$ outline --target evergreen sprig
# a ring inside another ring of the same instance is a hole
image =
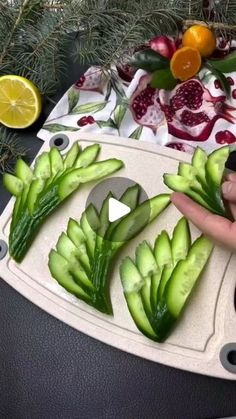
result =
[[[19,140],[16,135],[9,132],[5,128],[1,127],[0,130],[0,174],[2,174],[6,171],[8,172],[12,172],[15,165],[16,159],[22,157],[26,155],[26,149],[22,146],[19,144]]]
[[[69,45],[71,41],[74,46],[73,54],[81,61],[100,64],[105,67],[120,60],[124,52],[143,43],[150,38],[159,34],[176,34],[185,22],[198,21],[211,22],[220,34],[233,36],[236,32],[236,0],[227,0],[223,1],[213,0],[144,0],[86,0],[8,0],[0,2],[0,75],[12,73],[19,74],[29,78],[37,84],[43,94],[51,94],[55,92],[60,82],[62,74],[69,70],[66,65]]]

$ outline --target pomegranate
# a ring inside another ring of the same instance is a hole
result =
[[[176,45],[173,39],[170,38],[166,36],[159,36],[150,40],[149,43],[150,48],[157,52],[163,56],[167,58],[171,59],[173,55],[176,50]]]
[[[234,89],[232,93],[233,100],[234,99],[236,99],[236,89]]]
[[[131,82],[137,70],[129,65],[127,64],[123,65],[121,65],[117,66],[117,70],[120,78],[126,82],[129,83]]]
[[[141,77],[137,87],[130,99],[130,109],[132,113],[134,119],[139,125],[148,127],[152,129],[155,134],[158,127],[165,122],[165,117],[163,112],[161,109],[159,101],[159,90],[155,89],[150,86],[151,77],[152,76],[148,74]]]
[[[107,78],[100,68],[93,66],[87,70],[85,74],[81,76],[79,80],[75,83],[75,88],[86,91],[92,91],[97,92],[102,94],[104,93],[104,89],[107,84]]]
[[[161,107],[166,116],[168,126],[168,130],[171,135],[184,140],[195,141],[206,141],[211,133],[216,121],[221,118],[226,120],[230,123],[234,123],[235,119],[231,112],[236,110],[236,109],[225,102],[225,95],[213,97],[208,90],[201,84],[199,80],[193,78],[179,85],[173,90],[169,92],[169,91],[160,90],[159,96]]]
[[[220,144],[230,144],[236,142],[236,138],[234,134],[228,130],[224,130],[226,131],[220,131],[216,133],[215,138],[216,142]]]

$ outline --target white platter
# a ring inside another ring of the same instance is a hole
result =
[[[155,343],[143,336],[136,328],[129,314],[124,298],[118,272],[120,262],[125,255],[133,256],[135,248],[139,242],[145,238],[152,243],[159,232],[164,229],[171,233],[181,214],[172,205],[137,237],[124,247],[115,260],[111,281],[111,296],[114,312],[114,317],[101,314],[69,294],[51,278],[47,265],[49,250],[56,245],[59,234],[66,229],[69,216],[79,219],[91,188],[91,184],[81,188],[46,221],[22,263],[18,264],[9,258],[8,254],[0,262],[0,275],[5,281],[31,301],[49,313],[76,329],[117,348],[144,358],[167,365],[186,370],[222,378],[236,380],[236,366],[227,361],[227,344],[233,344],[229,347],[236,355],[236,315],[234,305],[236,258],[223,248],[215,247],[209,263],[194,292],[181,320],[167,341],[162,344]],[[189,162],[191,157],[184,153],[144,142],[111,136],[69,133],[70,145],[78,139],[83,147],[98,141],[101,145],[100,159],[114,157],[122,159],[126,166],[114,176],[128,177],[142,185],[149,197],[168,191],[161,178],[164,172],[176,172],[179,161]],[[14,202],[13,198],[0,218],[0,240],[8,241],[9,223]],[[191,225],[193,239],[201,233]],[[49,149],[49,144],[45,143],[39,152]],[[220,359],[220,353],[224,347],[221,357],[226,359],[223,366]]]

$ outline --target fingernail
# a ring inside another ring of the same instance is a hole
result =
[[[224,195],[225,195],[229,194],[232,188],[232,183],[230,182],[224,182],[222,185],[222,191]]]

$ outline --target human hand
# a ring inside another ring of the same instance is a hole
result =
[[[236,221],[231,222],[231,221],[223,217],[211,213],[206,209],[201,206],[182,193],[174,192],[171,197],[172,202],[181,213],[206,235],[214,241],[236,251]],[[234,220],[236,220],[236,173],[232,173],[227,176],[225,181],[222,185],[222,192],[223,198],[227,201]]]

